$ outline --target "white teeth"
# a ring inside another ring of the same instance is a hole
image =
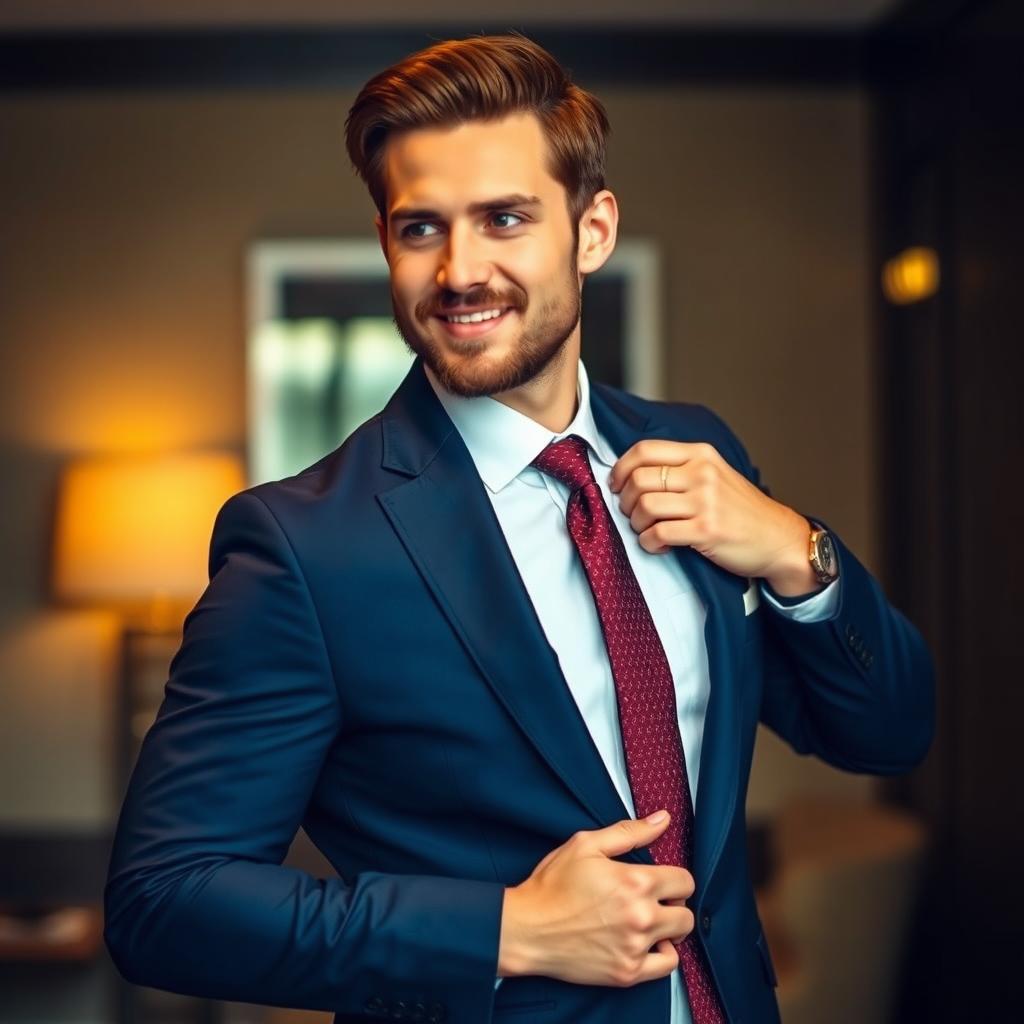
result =
[[[466,314],[450,316],[445,316],[447,321],[453,323],[476,323],[495,318],[501,315],[504,310],[498,309],[491,310]]]

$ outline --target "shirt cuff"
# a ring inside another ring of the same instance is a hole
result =
[[[765,581],[761,580],[761,592],[770,605],[782,616],[791,620],[804,623],[812,623],[827,620],[836,614],[839,604],[838,576],[821,590],[808,596],[788,597],[773,594]]]
[[[495,982],[495,986],[494,987],[496,991],[499,986],[503,982],[504,978],[498,977]]]

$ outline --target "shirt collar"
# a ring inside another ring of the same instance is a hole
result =
[[[610,469],[618,458],[597,429],[591,410],[589,380],[582,359],[577,359],[577,412],[569,426],[561,433],[554,433],[527,416],[490,397],[466,398],[447,391],[424,362],[425,375],[462,438],[485,485],[493,493],[500,491],[529,467],[534,459],[549,443],[575,433],[588,443],[600,463]]]

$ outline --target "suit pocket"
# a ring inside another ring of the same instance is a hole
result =
[[[758,949],[767,983],[772,987],[776,987],[778,983],[767,942],[763,931],[761,931],[756,940],[757,949]]]

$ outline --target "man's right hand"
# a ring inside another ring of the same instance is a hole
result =
[[[626,819],[599,830],[577,832],[561,846],[550,852],[520,885],[506,889],[503,907],[498,965],[498,976],[542,975],[574,983],[625,987],[669,975],[679,962],[674,945],[692,931],[695,918],[684,902],[694,891],[693,875],[679,866],[624,863],[610,859],[651,843],[665,830],[670,816],[664,811],[664,816],[661,821]]]

